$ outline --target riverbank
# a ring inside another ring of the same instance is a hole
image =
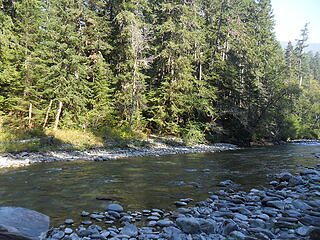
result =
[[[162,142],[156,141],[152,141],[151,145],[146,147],[132,146],[125,148],[119,148],[103,149],[103,148],[87,150],[66,150],[42,152],[30,152],[10,153],[0,154],[0,168],[16,167],[27,166],[31,164],[48,162],[63,161],[88,160],[89,161],[105,161],[122,158],[148,156],[156,156],[180,154],[198,153],[211,152],[215,152],[239,149],[236,145],[224,143],[220,143],[207,145],[205,144],[190,146],[171,146]]]
[[[221,189],[211,193],[210,197],[192,207],[187,206],[192,199],[181,199],[175,203],[179,208],[172,212],[166,212],[160,209],[147,209],[140,212],[126,212],[120,204],[107,204],[105,210],[91,213],[82,211],[81,215],[84,220],[76,224],[72,219],[68,219],[59,227],[51,229],[48,233],[47,238],[53,240],[57,239],[70,240],[90,239],[135,240],[149,240],[153,239],[172,240],[193,240],[258,239],[268,240],[273,239],[308,239],[313,240],[320,239],[320,166],[312,168],[301,168],[299,175],[293,175],[287,171],[269,177],[270,181],[270,187],[262,190],[252,189],[248,192],[238,191],[237,184],[228,179],[218,184]],[[141,221],[146,224],[138,227],[136,223]]]

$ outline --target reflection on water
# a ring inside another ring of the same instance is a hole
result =
[[[282,169],[288,169],[294,172],[298,170],[297,165],[312,166],[318,164],[320,160],[314,157],[315,153],[320,153],[320,144],[292,144],[282,146],[255,148],[226,152],[168,156],[131,158],[102,162],[89,162],[85,161],[71,162],[59,162],[35,165],[14,170],[0,169],[0,206],[20,206],[36,210],[51,216],[54,224],[62,223],[65,218],[79,219],[79,213],[83,210],[89,211],[102,210],[108,202],[95,200],[96,196],[108,196],[116,199],[129,210],[140,210],[148,208],[162,208],[169,209],[174,208],[173,202],[180,198],[192,197],[197,201],[205,199],[208,195],[208,191],[214,190],[218,182],[229,179],[241,184],[244,190],[266,186],[267,181],[266,174],[278,172]]]

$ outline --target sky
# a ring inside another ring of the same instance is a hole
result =
[[[309,32],[309,36],[308,43],[320,43],[320,0],[271,0],[273,8],[273,12],[275,21],[275,30],[278,41],[283,41],[288,42],[289,40],[293,42],[300,37],[301,30],[304,26],[308,21],[310,23],[308,28]]]

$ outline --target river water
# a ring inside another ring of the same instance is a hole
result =
[[[49,215],[54,225],[61,224],[67,218],[80,219],[80,211],[102,211],[109,202],[96,200],[96,196],[107,196],[115,198],[127,210],[138,210],[156,208],[162,208],[168,210],[175,209],[173,202],[181,198],[192,198],[196,201],[201,201],[209,196],[208,192],[217,189],[216,184],[223,180],[230,179],[240,184],[243,190],[249,190],[253,188],[262,188],[268,186],[267,174],[279,172],[286,169],[292,172],[298,172],[299,165],[308,166],[314,166],[320,163],[320,159],[315,157],[315,154],[320,153],[320,143],[310,143],[306,144],[291,144],[278,146],[253,148],[215,153],[209,153],[131,158],[100,162],[79,161],[75,162],[59,162],[40,164],[14,169],[0,169],[0,206],[17,206],[29,208]]]

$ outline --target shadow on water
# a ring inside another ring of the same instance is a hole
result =
[[[315,158],[315,154],[320,152],[320,144],[292,144],[280,146],[255,148],[215,153],[210,153],[153,157],[145,157],[122,159],[104,162],[89,162],[85,161],[69,162],[60,162],[35,165],[14,170],[10,169],[0,170],[0,206],[20,206],[36,210],[51,216],[53,224],[61,224],[65,218],[72,218],[79,221],[80,211],[98,211],[103,210],[108,201],[97,201],[96,196],[109,196],[114,198],[129,210],[139,210],[153,208],[175,209],[173,202],[180,198],[190,197],[198,201],[205,199],[210,191],[217,189],[216,184],[221,181],[229,179],[241,184],[243,190],[266,187],[268,182],[265,175],[287,169],[295,173],[298,169],[297,165],[312,166],[319,164],[319,159]]]

